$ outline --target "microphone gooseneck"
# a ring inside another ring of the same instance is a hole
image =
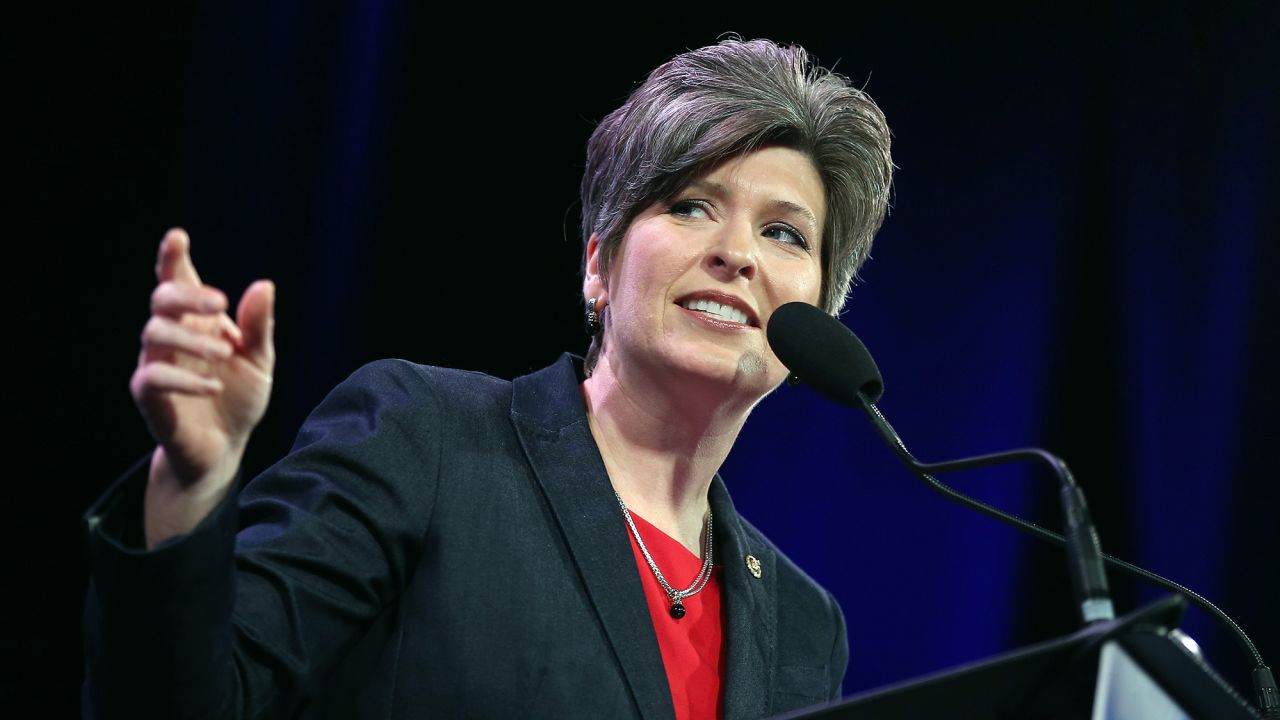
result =
[[[996,465],[1023,460],[1037,461],[1048,465],[1060,478],[1060,497],[1065,529],[1065,540],[1070,578],[1082,619],[1086,624],[1114,619],[1114,608],[1110,596],[1098,537],[1090,517],[1083,493],[1063,459],[1038,448],[1029,448],[933,463],[921,463],[907,449],[901,438],[874,404],[864,398],[860,405],[868,415],[877,431],[904,464],[933,488],[957,501],[1004,522],[1003,512],[971,499],[936,480],[932,474]]]
[[[929,487],[948,498],[1067,550],[1072,587],[1085,623],[1114,618],[1103,562],[1186,597],[1228,626],[1256,664],[1251,678],[1264,717],[1280,717],[1280,700],[1272,673],[1243,629],[1213,603],[1190,589],[1102,551],[1082,493],[1063,459],[1036,447],[933,463],[922,463],[914,457],[874,403],[883,395],[884,384],[877,366],[861,341],[837,319],[813,306],[797,302],[785,304],[774,311],[767,328],[767,338],[777,357],[802,381],[827,398],[845,406],[862,409],[898,458]],[[932,474],[982,467],[1026,459],[1047,464],[1058,476],[1066,537],[965,495],[937,480]]]

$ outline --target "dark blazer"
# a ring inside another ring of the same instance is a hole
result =
[[[125,476],[87,513],[93,576],[86,611],[85,715],[96,717],[275,716],[389,718],[452,717],[673,718],[669,687],[625,526],[588,424],[580,391],[581,361],[567,355],[550,367],[510,382],[475,373],[384,360],[364,367],[335,389],[307,419],[290,454],[222,504],[192,532],[149,552],[136,549],[145,467]],[[832,596],[808,578],[737,514],[719,476],[711,484],[716,561],[723,564],[725,718],[757,718],[838,698],[848,652],[843,616]],[[747,571],[747,555],[760,561],[760,578]]]

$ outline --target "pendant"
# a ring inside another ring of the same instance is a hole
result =
[[[683,618],[686,614],[686,610],[682,603],[681,599],[674,600],[669,612],[672,617],[676,619]]]

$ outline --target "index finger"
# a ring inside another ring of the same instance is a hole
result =
[[[156,274],[158,282],[172,281],[200,286],[202,282],[190,258],[190,239],[186,232],[180,228],[174,228],[167,233],[160,244],[156,266]]]

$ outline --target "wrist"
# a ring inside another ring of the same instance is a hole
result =
[[[199,477],[193,479],[185,478],[175,471],[163,447],[157,447],[152,457],[151,467],[144,498],[144,530],[147,549],[153,549],[161,543],[173,537],[190,533],[227,495],[234,483],[242,454],[242,449],[227,454],[222,461]]]

